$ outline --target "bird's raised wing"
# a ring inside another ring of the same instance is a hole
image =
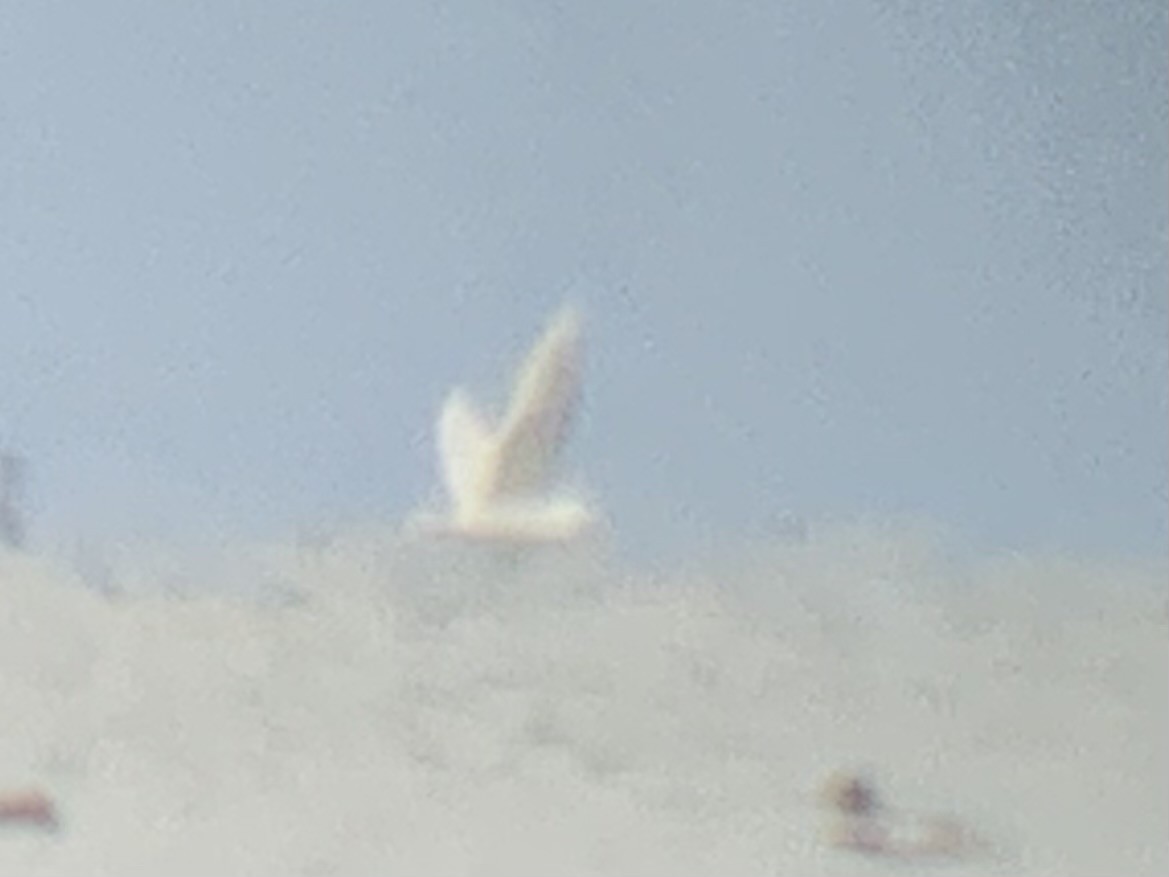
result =
[[[443,478],[455,508],[466,508],[480,503],[485,499],[484,492],[490,488],[484,477],[490,454],[491,436],[485,424],[464,391],[457,389],[449,394],[441,411],[438,428],[438,445]]]
[[[490,493],[493,498],[528,494],[543,488],[565,440],[579,398],[581,321],[574,310],[566,308],[554,320],[528,357],[519,373],[508,410],[491,451]]]

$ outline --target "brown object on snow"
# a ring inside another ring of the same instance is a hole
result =
[[[46,794],[36,788],[16,791],[0,792],[0,826],[13,825],[24,825],[51,831],[58,827],[58,817],[54,803]]]
[[[857,774],[834,774],[823,787],[822,795],[826,804],[840,813],[850,816],[872,816],[882,807],[873,783],[866,778]]]
[[[833,815],[827,838],[832,846],[867,855],[905,859],[942,858],[965,858],[981,849],[983,843],[958,821],[942,814],[917,813],[895,809],[884,805],[873,782],[859,774],[839,773],[829,778],[821,790],[821,801]]]

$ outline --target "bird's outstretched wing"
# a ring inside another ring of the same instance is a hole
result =
[[[466,393],[457,388],[449,394],[443,406],[439,419],[438,440],[442,474],[447,490],[456,509],[475,507],[485,500],[485,491],[491,489],[485,479],[485,467],[489,464],[492,442],[490,433]]]
[[[489,493],[493,497],[521,496],[544,488],[556,458],[564,443],[579,398],[581,321],[575,310],[566,307],[557,316],[527,358],[518,375],[508,410],[490,451]]]

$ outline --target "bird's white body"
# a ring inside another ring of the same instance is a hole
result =
[[[559,453],[564,445],[579,396],[580,370],[580,321],[575,311],[566,308],[555,318],[520,370],[508,408],[495,429],[484,419],[463,389],[454,389],[445,400],[438,422],[438,448],[443,480],[451,505],[446,515],[418,514],[408,524],[410,531],[429,535],[523,543],[567,541],[581,535],[593,522],[593,514],[581,500],[566,496],[548,496],[547,489]]]

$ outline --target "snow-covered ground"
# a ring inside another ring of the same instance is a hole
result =
[[[842,526],[798,543],[756,546],[677,572],[630,572],[590,551],[544,550],[521,556],[456,546],[408,547],[374,533],[352,534],[314,545],[254,548],[198,565],[139,549],[102,553],[100,564],[0,553],[0,789],[40,789],[54,799],[61,823],[54,833],[23,825],[0,826],[0,874],[459,874],[766,875],[936,873],[939,863],[870,858],[832,847],[819,789],[838,770],[864,770],[892,803],[917,812],[950,814],[981,839],[984,849],[946,865],[945,874],[1169,874],[1169,663],[1165,569],[1034,556],[955,560],[934,540],[909,532]]]

